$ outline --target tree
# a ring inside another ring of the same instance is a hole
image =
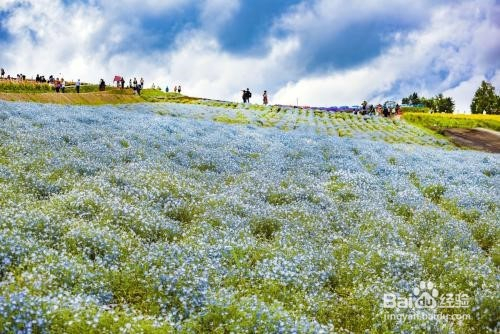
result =
[[[434,101],[434,105],[437,112],[452,113],[453,113],[455,107],[455,103],[451,97],[444,97],[443,94],[439,94],[433,99]]]
[[[420,103],[425,107],[429,108],[430,109],[436,109],[436,107],[434,98],[429,98],[421,97],[420,99]]]
[[[406,104],[415,105],[421,104],[421,101],[417,93],[415,92],[409,95],[409,96],[402,99],[402,104]]]
[[[482,81],[481,85],[477,90],[473,98],[471,105],[471,113],[476,114],[481,114],[485,112],[488,114],[500,114],[500,96],[495,94],[495,88],[492,84],[485,81]]]
[[[410,102],[412,105],[416,105],[420,104],[420,99],[417,93],[415,92],[409,96]]]

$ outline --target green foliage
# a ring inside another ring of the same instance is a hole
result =
[[[491,129],[496,131],[500,131],[500,116],[494,115],[459,115],[437,114],[411,113],[403,113],[403,119],[408,122],[416,125],[432,129],[441,128],[474,128],[479,127]]]
[[[433,102],[434,108],[436,112],[447,113],[453,113],[455,108],[455,104],[452,98],[450,97],[444,97],[443,94],[438,94],[433,100]]]
[[[209,163],[201,163],[195,166],[195,168],[202,172],[211,171],[215,171],[217,170],[217,166],[213,163],[211,162],[207,162]]]
[[[167,93],[160,90],[154,89],[143,89],[140,94],[141,98],[148,102],[160,102],[183,103],[196,103],[200,101],[199,99],[186,96],[178,93],[172,92]]]
[[[129,142],[126,140],[125,139],[121,139],[119,142],[122,147],[125,148],[129,148],[130,146]]]
[[[353,191],[349,190],[340,190],[337,195],[339,199],[343,202],[349,202],[357,199],[357,196]]]
[[[404,104],[413,105],[413,106],[421,104],[421,101],[419,95],[418,97],[418,93],[415,92],[409,95],[409,96],[402,99],[402,104]]]
[[[495,93],[495,87],[491,84],[483,80],[480,86],[475,93],[471,105],[471,112],[474,114],[482,114],[484,111],[487,114],[500,114],[500,96]]]
[[[443,94],[439,94],[434,97],[429,99],[424,97],[419,97],[415,91],[414,93],[402,99],[402,104],[412,105],[411,106],[409,111],[407,106],[405,109],[409,112],[427,112],[431,109],[437,112],[451,113],[454,111],[455,103],[451,97],[444,97]]]
[[[51,92],[52,88],[49,84],[43,83],[28,82],[6,81],[0,81],[0,92],[23,93],[40,93]]]
[[[87,84],[82,84],[80,87],[80,93],[86,93],[99,92],[99,85]],[[67,86],[65,89],[65,93],[76,93],[76,87],[72,85],[73,86]]]
[[[246,116],[240,111],[236,112],[236,117],[232,117],[225,115],[218,115],[213,118],[214,121],[229,124],[249,124],[250,122]]]
[[[190,224],[204,212],[203,207],[199,205],[191,204],[184,203],[184,204],[172,209],[167,210],[165,213],[166,216],[170,218],[178,221],[186,225],[186,226]]]
[[[430,113],[430,108],[422,106],[423,107],[416,107],[414,106],[410,107],[404,106],[406,107],[402,107],[401,109],[403,113]]]
[[[266,197],[266,201],[271,204],[274,205],[284,205],[292,203],[294,201],[293,197],[285,193],[270,192]]]
[[[432,185],[425,187],[423,190],[423,195],[434,203],[440,203],[446,190],[445,186],[439,185]]]
[[[413,219],[414,215],[414,208],[413,208],[407,204],[406,204],[395,203],[388,207],[394,214],[401,217],[405,219],[405,221],[410,221]]]
[[[281,223],[277,219],[257,217],[250,220],[250,226],[251,232],[256,238],[268,240],[272,240],[275,234],[275,233],[279,231],[281,227]]]
[[[97,310],[97,307],[93,310],[89,310],[89,314],[85,316],[76,313],[72,310],[64,308],[62,309],[53,310],[50,331],[53,333],[66,333],[70,334],[91,333],[93,334],[129,332],[146,333],[156,334],[173,332],[173,328],[164,324],[161,327],[155,326],[155,321],[151,319],[134,320],[132,316],[119,309],[113,312],[102,312]]]

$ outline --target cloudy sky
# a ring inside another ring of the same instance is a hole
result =
[[[488,80],[500,89],[500,0],[188,0],[0,0],[0,65],[10,74],[24,73],[30,78],[38,73],[62,75],[68,80],[79,78],[88,82],[96,82],[102,77],[109,82],[115,74],[131,77],[144,77],[147,87],[154,83],[162,87],[182,84],[184,94],[219,99],[240,100],[240,89],[249,87],[254,93],[253,103],[266,88],[273,103],[310,105],[321,106],[360,104],[363,99],[375,103],[391,99],[399,100],[415,91],[427,96],[443,93],[454,98],[459,110],[468,110],[472,96],[482,80]]]

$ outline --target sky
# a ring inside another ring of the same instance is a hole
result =
[[[454,98],[458,111],[468,112],[475,91],[484,79],[500,89],[500,0],[188,0],[0,0],[0,65],[11,75],[22,73],[31,78],[38,74],[62,76],[67,80],[80,79],[85,82],[112,81],[114,75],[123,75],[126,79],[143,77],[147,88],[153,84],[172,88],[181,84],[185,95],[239,101],[242,89],[249,88],[253,93],[252,102],[261,103],[262,91],[267,90],[272,104],[296,104],[314,106],[358,105],[364,100],[374,104],[388,100],[399,101],[413,92],[428,97],[441,93]]]

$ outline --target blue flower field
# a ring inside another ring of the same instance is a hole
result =
[[[499,318],[500,213],[500,157],[495,154],[457,149],[444,139],[398,120],[282,107],[264,107],[208,102],[197,104],[142,104],[98,107],[0,102],[0,333],[494,333],[500,329]],[[385,307],[383,295],[391,293],[402,298],[411,295],[421,281],[433,282],[440,296],[463,294],[469,298],[461,307]]]

